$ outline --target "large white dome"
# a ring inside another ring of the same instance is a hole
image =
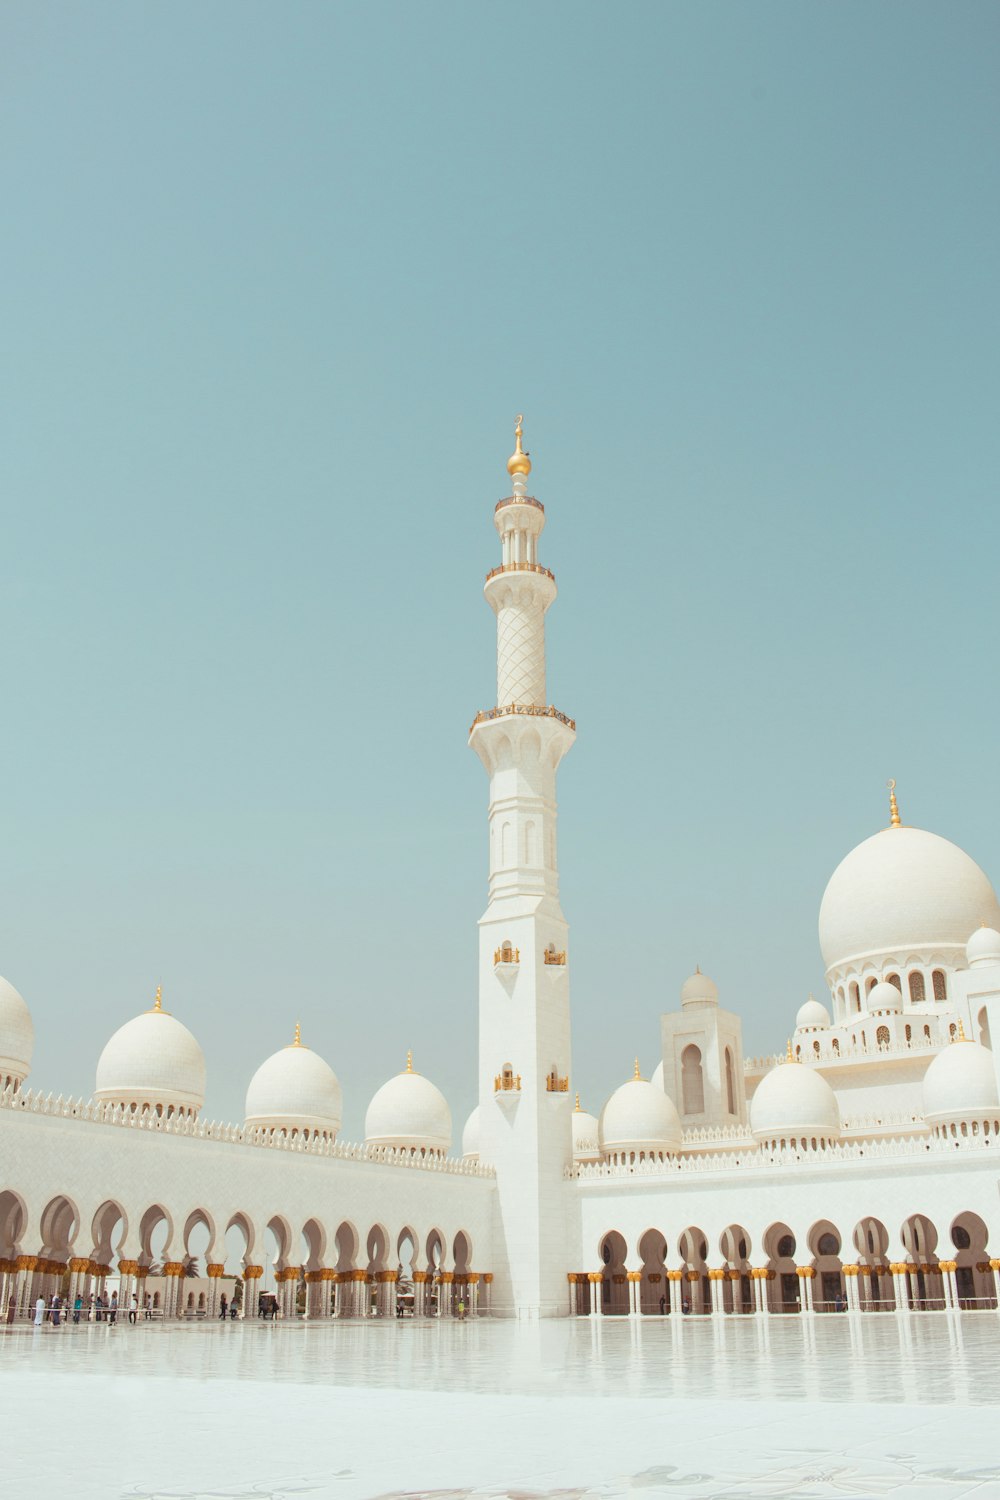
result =
[[[952,842],[924,830],[899,825],[882,830],[852,850],[835,870],[823,896],[819,918],[820,945],[827,970],[859,966],[865,959],[904,955],[919,950],[952,950],[956,965],[963,965],[968,937],[981,924],[1000,928],[1000,905],[989,879],[974,861]]]
[[[407,1070],[393,1077],[376,1092],[367,1108],[364,1137],[369,1145],[446,1154],[451,1144],[452,1128],[450,1109],[443,1095],[430,1081],[410,1069],[409,1062]]]
[[[765,1075],[755,1091],[750,1103],[750,1124],[752,1133],[760,1139],[805,1136],[830,1140],[839,1136],[841,1128],[838,1103],[833,1089],[820,1074],[808,1066],[789,1060],[778,1065]]]
[[[102,1052],[97,1065],[95,1099],[137,1109],[154,1109],[163,1114],[174,1112],[196,1115],[204,1103],[206,1070],[202,1050],[191,1032],[173,1016],[162,1009],[159,990],[154,1008],[132,1019],[114,1033]]]
[[[0,1089],[6,1087],[9,1080],[19,1084],[28,1076],[33,1055],[34,1041],[34,1030],[28,1006],[19,993],[6,979],[0,978]]]
[[[335,1138],[342,1119],[342,1090],[334,1071],[316,1052],[301,1043],[299,1029],[296,1025],[295,1041],[269,1057],[255,1072],[248,1087],[245,1105],[246,1126],[256,1129],[271,1129],[325,1135]]]
[[[923,1105],[925,1118],[932,1124],[951,1118],[987,1113],[996,1114],[999,1104],[994,1053],[980,1044],[964,1038],[947,1046],[933,1059],[923,1078]]]
[[[682,1129],[677,1111],[673,1103],[660,1087],[637,1076],[616,1089],[605,1105],[599,1121],[600,1145],[604,1153],[636,1152],[657,1153],[676,1151],[680,1149]]]

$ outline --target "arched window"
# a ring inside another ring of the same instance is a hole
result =
[[[957,1035],[957,1027],[954,1023],[949,1026],[949,1035],[953,1040]]]
[[[682,1073],[682,1091],[684,1114],[699,1114],[704,1112],[704,1083],[701,1051],[696,1045],[692,1044],[685,1048],[681,1055]]]
[[[818,1254],[822,1256],[838,1256],[840,1247],[838,1238],[833,1234],[829,1233],[825,1233],[819,1237],[817,1246]]]
[[[839,1056],[840,1052],[840,1043],[838,1038],[834,1038],[832,1042],[832,1046],[834,1054]]]
[[[888,1047],[890,1043],[890,1034],[888,1026],[878,1026],[876,1034],[876,1042],[879,1047]]]
[[[978,1023],[980,1034],[980,1041],[982,1045],[992,1050],[992,1046],[988,1015],[985,1006],[981,1008],[978,1017]]]
[[[815,1056],[819,1057],[820,1053],[820,1042],[816,1039],[813,1044],[813,1050]]]
[[[876,977],[872,975],[866,982],[866,993],[870,994],[872,990],[878,982]]]
[[[925,999],[925,983],[923,974],[918,971],[911,971],[908,980],[909,994],[911,1003],[916,1004],[923,1003]]]
[[[900,976],[897,974],[890,974],[886,976],[887,982],[894,985],[902,994],[902,985]]]
[[[784,1259],[793,1257],[795,1253],[796,1242],[792,1235],[785,1235],[778,1241],[777,1248],[777,1257]]]
[[[728,1113],[736,1114],[735,1099],[735,1087],[733,1057],[731,1049],[727,1047],[725,1051],[725,1068],[727,1103]]]
[[[860,1011],[860,994],[857,982],[852,982],[850,986],[851,1009],[856,1013]]]
[[[905,1027],[905,1039],[908,1044],[912,1041],[912,1028],[908,1023]]]
[[[935,1001],[945,1001],[947,998],[947,984],[945,972],[941,970],[935,970],[932,974],[932,981],[933,997]]]
[[[923,1030],[923,1034],[925,1039],[929,1041],[931,1038],[931,1030],[929,1025],[924,1025]]]
[[[504,1063],[502,1070],[502,1082],[504,1091],[508,1091],[513,1088],[514,1080],[514,1075],[512,1067],[509,1063]]]

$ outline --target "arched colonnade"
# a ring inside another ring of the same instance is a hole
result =
[[[28,1318],[39,1295],[48,1303],[58,1294],[71,1309],[78,1294],[87,1306],[95,1296],[105,1297],[108,1278],[119,1277],[119,1306],[126,1309],[134,1292],[144,1309],[148,1295],[155,1315],[169,1320],[218,1315],[223,1276],[238,1277],[241,1315],[257,1317],[264,1281],[273,1282],[279,1317],[325,1318],[478,1315],[489,1312],[492,1274],[474,1268],[472,1238],[468,1230],[406,1224],[400,1227],[312,1217],[298,1227],[280,1212],[261,1224],[239,1210],[218,1218],[199,1206],[177,1219],[159,1202],[131,1214],[117,1201],[107,1200],[91,1215],[83,1214],[70,1195],[57,1195],[35,1219],[17,1192],[0,1190],[0,1318],[5,1318],[12,1298],[15,1318]],[[208,1294],[188,1291],[184,1283],[197,1276],[208,1278]],[[150,1277],[162,1278],[163,1293],[147,1294],[146,1285]]]
[[[849,1312],[900,1312],[1000,1309],[1000,1259],[990,1253],[988,1228],[980,1216],[968,1210],[940,1227],[927,1215],[913,1212],[892,1235],[883,1221],[867,1215],[846,1231],[829,1220],[817,1220],[800,1236],[786,1222],[772,1222],[755,1247],[746,1228],[732,1223],[717,1238],[692,1224],[670,1239],[659,1229],[651,1228],[629,1240],[619,1230],[608,1230],[598,1243],[599,1269],[568,1273],[569,1311],[576,1316],[714,1315]]]

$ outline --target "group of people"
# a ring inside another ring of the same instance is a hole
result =
[[[133,1292],[125,1305],[120,1308],[118,1292],[114,1291],[107,1300],[101,1293],[92,1294],[85,1298],[79,1292],[70,1306],[69,1299],[55,1293],[47,1302],[40,1294],[35,1302],[33,1322],[34,1328],[40,1328],[48,1321],[54,1328],[67,1321],[78,1324],[82,1321],[105,1322],[110,1326],[117,1325],[120,1310],[131,1325],[136,1325],[141,1310],[146,1320],[152,1319],[152,1300],[148,1295],[142,1308],[137,1293]],[[16,1308],[14,1298],[10,1297],[5,1321],[9,1324],[15,1322]]]

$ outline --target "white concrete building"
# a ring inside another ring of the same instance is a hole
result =
[[[526,492],[531,467],[518,418],[510,495],[494,507],[502,561],[487,575],[485,596],[497,619],[497,704],[477,714],[468,738],[489,776],[489,885],[479,939],[479,1103],[463,1130],[461,1157],[453,1155],[449,1104],[411,1061],[370,1100],[364,1145],[341,1143],[342,1088],[331,1067],[299,1037],[263,1063],[249,1083],[243,1124],[204,1122],[206,1063],[195,1036],[157,999],[111,1037],[99,1060],[93,1098],[79,1101],[28,1087],[35,1032],[26,1003],[10,984],[0,980],[0,1315],[25,1316],[37,1296],[90,1300],[118,1276],[122,1303],[162,1273],[164,1317],[214,1316],[226,1267],[226,1237],[238,1236],[241,1312],[256,1314],[270,1231],[280,1314],[313,1318],[469,1313],[520,1317],[729,1315],[997,1308],[1000,1277],[1000,1079],[990,1037],[1000,1034],[1000,905],[989,879],[965,853],[938,835],[903,825],[891,783],[888,825],[843,858],[828,883],[818,918],[830,1004],[809,997],[796,1013],[784,1055],[745,1059],[740,1019],[700,971],[679,986],[679,1007],[660,1019],[660,1057],[652,1078],[624,1080],[596,1118],[573,1105],[569,929],[559,901],[556,776],[576,724],[547,700],[544,621],[557,587],[538,555],[545,508]]]

